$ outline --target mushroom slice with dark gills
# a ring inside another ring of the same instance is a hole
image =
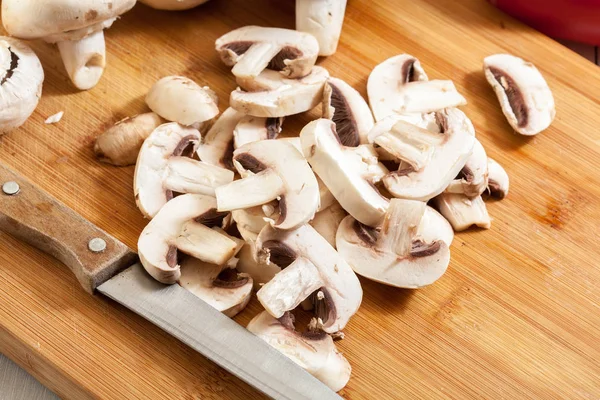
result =
[[[203,138],[197,149],[197,153],[200,160],[213,165],[235,171],[232,160],[234,148],[234,130],[239,121],[244,117],[243,113],[238,112],[232,108],[227,108],[219,117]]]
[[[286,312],[281,318],[275,318],[267,312],[263,311],[251,320],[247,327],[248,330],[265,341],[295,362],[311,374],[335,391],[341,390],[348,382],[351,372],[351,367],[347,360],[337,349],[331,336],[315,330],[309,330],[303,333],[297,332],[294,326],[294,319],[293,314]]]
[[[321,311],[319,317],[322,321],[322,330],[328,333],[334,333],[343,329],[359,308],[362,298],[362,289],[358,279],[348,264],[338,253],[314,228],[307,224],[293,230],[283,231],[267,226],[261,231],[256,242],[257,260],[265,264],[274,263],[283,269],[259,290],[257,297],[267,312],[277,318],[282,317],[286,312],[294,309],[318,289],[321,293],[319,301],[323,301],[322,306],[314,308]]]
[[[248,143],[264,140],[276,139],[281,131],[284,118],[271,118],[257,117],[246,115],[238,122],[233,132],[234,142],[234,148],[236,149]]]
[[[278,229],[293,229],[311,220],[319,206],[320,197],[318,184],[314,174],[304,157],[293,145],[285,141],[277,140],[266,140],[247,144],[235,150],[233,159],[235,167],[243,178],[220,187],[216,192],[218,211],[228,211],[252,207],[265,204],[273,200],[279,200],[279,217],[269,222]]]
[[[395,156],[402,161],[398,170],[389,173],[382,179],[386,188],[394,197],[415,200],[427,201],[444,191],[464,166],[472,151],[475,141],[475,132],[470,120],[459,109],[446,109],[435,114],[438,123],[430,131],[408,123],[398,116],[391,116],[377,123],[369,135],[369,140]]]
[[[350,216],[343,220],[338,230],[336,241],[338,252],[350,265],[356,273],[369,279],[392,286],[407,288],[419,288],[433,283],[445,273],[450,260],[449,240],[454,236],[449,233],[450,228],[447,221],[423,202],[410,200],[392,199],[382,224],[375,229],[363,225]]]
[[[177,197],[165,204],[143,230],[138,241],[138,251],[141,263],[149,274],[162,283],[169,284],[175,283],[180,278],[179,252],[189,255],[204,262],[217,265],[225,265],[239,250],[243,244],[241,240],[228,235],[218,227],[227,214],[216,211],[217,203],[215,197],[195,194],[186,194]]]
[[[266,68],[276,71],[280,71],[282,75],[291,78],[301,78],[309,74],[316,61],[319,51],[319,45],[316,38],[309,34],[287,29],[252,26],[246,26],[232,31],[218,38],[215,43],[216,49],[224,63],[229,66],[233,66],[232,73],[237,77],[256,77]]]
[[[176,123],[170,123],[161,125],[153,131],[143,144],[137,160],[134,178],[134,191],[137,205],[146,218],[153,218],[163,205],[173,198],[176,193],[189,193],[204,194],[214,196],[215,188],[232,181],[234,177],[233,172],[192,158],[200,141],[200,134],[198,130],[184,127]]]
[[[484,148],[476,138],[475,143],[471,154],[456,179],[454,179],[446,189],[445,192],[463,194],[470,198],[478,197],[488,188],[488,158]]]
[[[342,80],[335,78],[329,78],[324,88],[322,109],[324,118],[333,120],[336,125],[336,130],[342,144],[349,147],[355,147],[359,145],[368,143],[367,135],[372,128],[374,123],[373,117],[370,108],[359,92]]]
[[[555,116],[555,106],[553,96],[545,80],[537,68],[531,63],[527,62],[520,58],[506,54],[497,54],[484,58],[484,71],[486,78],[494,90],[500,103],[503,112],[509,123],[515,131],[523,135],[535,135],[549,127]]]
[[[253,282],[252,278],[247,274],[238,272],[235,265],[235,258],[226,264],[221,266],[207,263],[191,257],[185,257],[181,263],[180,269],[181,273],[178,283],[183,287],[219,311],[230,317],[234,316],[244,309],[248,303],[251,297]]]
[[[497,162],[493,159],[488,157],[488,169],[489,173],[488,180],[488,189],[491,195],[499,199],[503,199],[507,196],[509,189],[509,179],[508,175],[502,166]]]
[[[462,231],[475,226],[488,230],[491,226],[491,221],[484,202],[481,196],[470,198],[462,194],[450,193],[442,193],[433,200],[433,204],[450,223],[455,231]]]

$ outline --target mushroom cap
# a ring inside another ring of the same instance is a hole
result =
[[[42,88],[44,77],[44,71],[38,58],[31,48],[24,43],[17,39],[6,37],[0,37],[0,134],[18,128],[29,118],[37,106],[42,93]]]
[[[195,295],[216,309],[229,317],[233,317],[245,308],[251,297],[253,285],[253,280],[248,274],[242,273],[238,273],[235,268],[226,265],[220,266],[203,262],[192,257],[185,257],[181,264],[180,269],[181,275],[178,282],[181,286]]]
[[[111,20],[128,11],[135,5],[136,0],[123,0],[97,1],[93,2],[77,0],[3,0],[2,5],[2,21],[5,28],[10,35],[25,39],[46,38],[74,31],[83,30],[87,32],[77,39],[83,37],[90,33],[105,28],[104,21]]]
[[[307,124],[302,130],[300,134],[304,155],[315,172],[331,192],[335,198],[345,210],[366,225],[375,226],[382,220],[388,205],[388,200],[380,194],[373,185],[374,180],[373,171],[377,174],[386,168],[378,163],[375,153],[372,157],[366,157],[359,152],[369,152],[370,149],[362,145],[356,148],[347,148],[341,145],[337,136],[334,122],[326,119],[318,119]]]
[[[280,71],[285,76],[291,78],[301,78],[309,74],[316,61],[319,50],[319,45],[315,37],[309,34],[293,30],[286,29],[254,26],[245,26],[232,31],[218,38],[215,43],[216,49],[224,63],[229,66],[234,66],[232,71],[235,76],[256,76],[266,68],[276,71]]]
[[[501,199],[505,198],[508,194],[509,188],[509,179],[508,175],[502,166],[492,158],[488,157],[488,169],[489,173],[488,180],[488,188],[492,196]]]
[[[332,333],[342,330],[358,309],[362,300],[362,289],[358,279],[348,264],[328,242],[311,225],[305,224],[293,230],[284,231],[265,226],[256,240],[257,260],[264,263],[274,263],[283,268],[274,278],[262,287],[258,294],[259,301],[274,317],[281,317],[285,311],[291,311],[319,287],[325,294],[326,314],[319,316],[323,321],[323,331]]]
[[[247,92],[239,88],[230,93],[230,106],[240,112],[250,115],[261,117],[282,117],[296,114],[307,111],[315,107],[322,101],[323,89],[329,74],[327,70],[321,67],[315,66],[308,75],[300,79],[289,79],[272,70],[265,70],[261,74],[251,81],[247,81],[243,87],[252,87],[253,91]]]
[[[157,81],[151,88],[146,97],[146,102],[150,109],[167,120],[175,122],[188,126],[207,121],[215,117],[219,114],[218,103],[218,98],[214,92],[208,87],[201,87],[190,79],[182,76],[167,76]]]
[[[373,116],[368,105],[359,92],[341,79],[330,77],[326,82],[323,93],[323,117],[329,119],[333,120],[336,125],[336,130],[341,142],[344,146],[355,147],[361,144],[369,143],[367,137],[374,124]]]
[[[534,135],[549,127],[555,116],[555,105],[552,93],[547,83],[539,71],[533,64],[518,57],[506,54],[497,54],[484,58],[484,70],[486,78],[495,91],[502,108],[503,113],[514,130],[524,135]]]
[[[488,188],[488,157],[481,143],[475,138],[475,143],[471,154],[467,160],[464,167],[461,170],[457,178],[452,181],[446,189],[445,192],[464,194],[470,198],[479,196]]]
[[[485,229],[491,229],[491,220],[484,202],[481,196],[470,198],[462,194],[450,193],[442,193],[433,200],[433,203],[440,212],[450,223],[455,231],[459,232],[468,229],[472,226],[476,226]]]
[[[183,193],[194,193],[214,195],[214,188],[233,181],[234,175],[232,171],[194,160],[191,158],[201,139],[199,131],[193,128],[184,127],[176,123],[167,123],[156,128],[144,142],[139,153],[134,175],[134,193],[138,207],[145,217],[153,218],[164,205],[173,198],[174,192]]]
[[[186,194],[177,197],[165,204],[144,229],[138,241],[138,253],[142,264],[148,273],[160,282],[167,284],[175,283],[180,278],[180,267],[178,263],[178,250],[202,261],[218,265],[224,265],[241,247],[241,241],[226,234],[216,229],[212,229],[204,224],[218,225],[220,219],[224,218],[227,213],[217,213],[216,208],[216,198],[208,196],[193,194]]]
[[[446,242],[449,238],[447,222],[422,202],[410,200],[392,199],[385,220],[377,230],[361,224],[349,215],[343,220],[337,232],[336,241],[338,252],[351,266],[356,273],[369,279],[392,286],[407,288],[418,288],[433,283],[445,273],[450,260],[450,251]],[[430,215],[424,218],[425,213]]]
[[[348,382],[351,372],[351,366],[345,358],[337,349],[330,335],[314,332],[299,333],[295,331],[292,318],[287,314],[284,318],[276,319],[264,311],[251,320],[247,327],[248,330],[262,339],[285,355],[336,392],[342,389]]]
[[[210,164],[229,169],[234,171],[234,167],[232,158],[234,149],[233,134],[235,128],[238,123],[245,115],[229,107],[222,113],[203,138],[203,139],[197,150],[197,154],[201,160]]]
[[[138,0],[142,3],[152,8],[160,10],[178,11],[183,10],[187,10],[205,3],[209,0]]]

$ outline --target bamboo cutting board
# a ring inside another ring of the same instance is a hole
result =
[[[577,398],[600,398],[600,261],[600,190],[597,162],[600,158],[600,69],[553,41],[500,13],[483,0],[448,1],[430,0],[350,0],[338,53],[319,62],[335,76],[344,79],[364,94],[369,70],[388,57],[405,52],[419,57],[430,78],[452,79],[470,104],[464,107],[489,155],[504,165],[511,178],[510,194],[505,201],[487,203],[494,221],[490,231],[471,230],[456,236],[449,272],[433,286],[417,291],[395,289],[363,280],[364,304],[346,329],[346,339],[337,343],[354,368],[351,380],[341,394],[349,399],[442,398]],[[97,163],[92,154],[93,139],[110,124],[126,116],[146,111],[144,96],[151,84],[164,75],[182,74],[214,89],[219,94],[221,111],[226,108],[229,92],[235,88],[234,80],[213,49],[215,39],[231,29],[250,24],[294,28],[293,0],[214,0],[197,9],[179,13],[159,12],[139,5],[107,31],[108,67],[99,85],[89,92],[75,92],[68,80],[55,47],[41,42],[32,43],[45,68],[44,96],[35,114],[22,128],[0,139],[0,160],[24,174],[79,213],[133,248],[145,222],[136,208],[132,193],[133,168],[117,168]],[[238,399],[261,398],[257,392],[136,315],[107,299],[86,294],[67,270],[56,261],[4,234],[0,234],[0,349],[64,399]],[[550,129],[533,138],[513,135],[481,70],[484,56],[507,51],[533,61],[545,76],[556,98],[557,117]],[[309,116],[288,117],[284,125],[285,134],[297,134]],[[245,325],[261,309],[256,300],[236,320]],[[45,118],[64,109],[64,119],[56,125],[44,125]]]

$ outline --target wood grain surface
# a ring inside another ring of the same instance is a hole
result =
[[[349,399],[440,398],[539,398],[600,398],[600,309],[600,190],[597,162],[600,157],[600,77],[596,66],[555,42],[500,13],[483,0],[446,1],[432,0],[350,0],[338,53],[319,62],[335,76],[344,79],[364,94],[368,74],[376,64],[403,51],[419,57],[430,78],[452,79],[470,103],[465,107],[488,154],[504,165],[512,180],[508,199],[487,204],[494,223],[489,231],[472,230],[456,236],[449,272],[433,286],[417,291],[395,289],[362,280],[365,293],[363,305],[346,329],[346,339],[337,343],[354,368],[351,380],[341,394]],[[145,223],[134,202],[132,191],[133,167],[117,168],[97,163],[92,152],[93,139],[110,124],[126,116],[147,111],[143,98],[152,83],[164,75],[183,74],[217,91],[223,111],[235,82],[214,51],[214,39],[233,28],[250,24],[294,28],[293,0],[214,0],[197,9],[179,13],[158,12],[139,5],[107,31],[108,68],[98,86],[86,93],[73,90],[54,45],[32,42],[47,72],[43,98],[37,111],[22,128],[0,139],[0,160],[31,179],[79,213],[132,248]],[[2,233],[0,243],[0,349],[64,399],[201,399],[260,399],[260,394],[142,319],[109,300],[85,293],[70,272],[56,261]],[[505,51],[533,61],[545,76],[555,96],[558,114],[551,128],[534,138],[521,137],[511,131],[481,70],[484,56]],[[287,135],[297,134],[310,116],[288,117],[283,126]],[[236,320],[245,325],[261,309],[255,299]],[[57,125],[44,125],[44,119],[63,109],[65,118]]]

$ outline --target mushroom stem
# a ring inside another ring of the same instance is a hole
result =
[[[435,198],[435,203],[440,212],[451,224],[455,231],[463,231],[474,225],[484,229],[490,229],[491,225],[491,220],[484,202],[481,196],[470,199],[466,196],[461,194],[447,193],[443,193]]]
[[[233,75],[241,78],[256,77],[267,67],[271,59],[275,57],[281,50],[281,46],[271,42],[259,42],[254,44],[242,55],[238,59],[232,70]]]
[[[192,256],[202,261],[218,265],[224,265],[235,253],[238,248],[238,243],[230,237],[225,235],[198,222],[192,220],[185,223],[175,241],[176,247],[184,253]]]
[[[431,80],[429,81],[412,82],[403,86],[399,93],[398,100],[394,111],[401,114],[420,113],[425,113],[437,111],[446,108],[450,108],[460,106],[467,104],[466,100],[463,96],[459,94],[453,82],[449,80]]]
[[[228,211],[248,208],[264,204],[276,199],[284,192],[284,184],[280,176],[273,170],[268,169],[255,174],[250,174],[244,178],[219,187],[215,189],[215,193],[218,206],[218,211]]]
[[[347,0],[296,0],[296,29],[300,31],[309,33],[316,37],[319,44],[319,56],[329,56],[335,53],[341,33]]]
[[[376,243],[376,247],[383,251],[390,250],[399,256],[405,256],[410,254],[413,238],[416,234],[425,211],[427,203],[418,201],[404,201],[393,199],[390,203],[382,225],[380,238]]]
[[[64,65],[69,76],[76,87],[81,90],[86,90],[90,89],[96,85],[103,73],[106,61],[105,54],[105,43],[103,30],[99,30],[81,39],[61,41],[57,43]]]
[[[181,193],[190,193],[211,195],[214,196],[215,188],[229,183],[233,181],[234,175],[232,171],[205,163],[197,161],[188,157],[172,157],[168,162],[167,170],[168,175],[165,181],[166,189]]]
[[[303,257],[299,257],[287,267],[277,274],[277,279],[272,280],[267,283],[258,291],[257,296],[259,300],[267,312],[276,318],[281,317],[287,311],[295,308],[312,293],[324,285],[320,272],[313,263]]]

